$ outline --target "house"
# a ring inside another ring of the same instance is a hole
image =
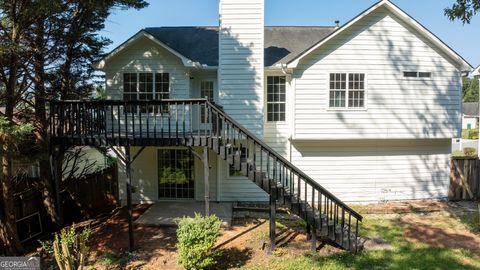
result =
[[[477,77],[475,78],[480,78],[480,66],[479,66],[472,72],[472,76]]]
[[[462,129],[478,129],[479,113],[479,103],[477,102],[464,102],[462,108]]]
[[[447,198],[451,138],[461,136],[461,73],[472,70],[471,65],[422,25],[390,1],[379,1],[341,27],[307,26],[264,26],[263,0],[220,0],[220,25],[209,27],[149,27],[141,30],[98,62],[96,68],[106,73],[106,93],[110,100],[135,100],[207,98],[223,107],[223,111],[328,190],[342,200],[360,202]],[[202,165],[187,147],[147,147],[132,165],[133,202],[154,202],[158,200],[183,199],[203,200],[204,195]],[[216,201],[267,201],[268,194],[229,165],[219,155],[210,152],[210,198]],[[120,176],[123,196],[126,178]],[[170,170],[179,171],[175,179]]]
[[[445,198],[448,191],[451,138],[461,136],[461,74],[474,68],[432,33],[390,1],[383,0],[373,5],[341,27],[264,27],[264,0],[219,0],[220,25],[212,27],[159,27],[143,29],[97,62],[95,67],[105,73],[107,101],[51,101],[50,106],[52,160],[55,164],[59,145],[89,145],[109,147],[116,152],[119,162],[119,192],[129,211],[129,248],[133,250],[132,203],[170,200],[257,201],[268,201],[270,205],[270,232],[271,248],[275,247],[275,211],[277,203],[285,205],[305,220],[315,249],[317,233],[336,246],[354,251],[358,249],[358,230],[363,217],[345,203]]]

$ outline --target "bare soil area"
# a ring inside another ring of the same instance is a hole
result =
[[[108,216],[99,220],[94,219],[86,221],[81,225],[90,225],[93,231],[91,242],[90,264],[95,269],[183,269],[177,265],[175,227],[153,227],[135,225],[136,251],[128,254],[128,230],[126,213],[124,209],[117,209]],[[444,202],[428,202],[395,203],[364,205],[356,207],[368,219],[368,215],[393,215],[403,230],[403,237],[409,241],[433,246],[453,248],[461,248],[480,254],[480,234],[474,229],[477,224],[474,219],[470,219],[475,213],[476,205],[471,208]],[[216,246],[222,254],[215,269],[222,269],[239,268],[245,266],[251,267],[267,265],[269,261],[279,257],[286,258],[299,256],[309,252],[311,245],[306,239],[304,224],[301,220],[295,218],[279,219],[277,226],[277,247],[272,255],[266,256],[268,248],[268,220],[257,215],[253,218],[246,217],[234,219],[233,224],[230,228],[222,228],[221,236]],[[320,255],[328,255],[343,252],[326,245],[318,251]],[[135,205],[134,217],[138,218],[150,205]]]

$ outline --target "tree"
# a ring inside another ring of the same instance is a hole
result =
[[[0,202],[3,216],[0,219],[0,239],[5,246],[5,251],[9,254],[18,254],[22,249],[18,236],[16,228],[13,199],[13,183],[15,180],[15,176],[13,172],[13,162],[16,144],[18,143],[17,136],[21,137],[23,129],[14,122],[21,98],[25,94],[29,88],[28,70],[28,62],[30,58],[29,50],[26,41],[26,37],[32,23],[38,12],[34,2],[28,0],[18,1],[0,1],[0,64],[0,85],[2,85],[1,100],[0,104],[4,107],[0,121],[1,167],[0,177],[1,183],[1,191]]]
[[[2,191],[1,204],[2,205],[0,221],[0,242],[2,242],[5,247],[5,252],[8,254],[17,254],[23,250],[19,240],[16,224],[16,217],[15,219],[13,188],[15,180],[15,176],[13,172],[12,159],[14,158],[19,146],[30,136],[34,128],[29,124],[16,124],[10,121],[5,116],[0,116],[0,143],[3,147],[0,149],[0,153],[2,156],[2,173],[0,190]]]
[[[111,42],[97,33],[104,28],[108,15],[116,8],[125,9],[132,8],[139,9],[149,5],[143,0],[0,0],[0,104],[5,107],[4,116],[9,128],[13,125],[15,114],[20,114],[34,124],[40,168],[40,179],[38,186],[42,193],[45,207],[53,223],[59,226],[62,224],[61,212],[54,206],[62,203],[55,199],[48,154],[51,149],[48,138],[48,119],[47,100],[52,98],[61,99],[86,97],[92,92],[93,72],[92,63],[102,55],[105,46]],[[6,214],[13,213],[11,183],[13,178],[12,167],[14,144],[9,137],[9,133],[5,133],[1,151],[2,164],[1,179],[7,185],[1,190],[2,194],[0,204],[5,207]],[[16,237],[13,230],[0,231],[0,237],[6,237],[9,253],[16,254],[21,248],[18,242],[8,240]],[[0,222],[0,226],[8,221],[2,218]],[[29,109],[22,111],[17,109],[21,107]],[[2,228],[13,227],[14,223]]]
[[[463,80],[462,93],[464,102],[478,102],[479,98],[478,93],[479,95],[479,89],[478,80],[473,78],[464,77]]]
[[[93,63],[103,54],[103,50],[111,41],[99,35],[98,32],[104,28],[106,19],[112,10],[116,8],[125,9],[131,8],[140,9],[148,5],[144,0],[104,0],[100,1],[70,0],[56,0],[50,2],[45,17],[37,21],[31,43],[35,45],[34,56],[38,51],[39,57],[34,57],[34,66],[39,68],[35,68],[34,92],[33,91],[37,128],[37,138],[42,152],[47,154],[50,147],[47,137],[48,124],[45,99],[77,99],[89,97],[94,90],[93,81],[94,76]],[[51,170],[48,156],[44,155],[40,161],[40,169],[44,193],[44,203],[54,222],[58,225],[63,225],[62,210],[58,209],[55,214],[51,206],[53,201],[50,187],[54,185],[51,181]],[[65,149],[61,148],[57,158],[62,161]],[[48,72],[40,68],[48,66]],[[61,202],[57,202],[57,206],[61,206]],[[57,185],[56,189],[60,189],[60,185]]]
[[[447,8],[445,8],[444,12],[447,17],[451,20],[459,20],[463,22],[463,24],[468,24],[470,23],[473,16],[477,14],[480,10],[480,0],[456,0],[456,4],[455,2],[451,7]]]

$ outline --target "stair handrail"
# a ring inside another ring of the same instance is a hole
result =
[[[234,125],[238,129],[248,137],[252,139],[264,149],[268,151],[272,155],[283,163],[288,167],[295,173],[302,178],[310,185],[314,188],[318,190],[324,195],[328,196],[332,200],[338,205],[351,213],[357,220],[362,221],[363,217],[326,189],[294,165],[289,161],[279,154],[264,142],[255,135],[248,130],[230,116],[223,111],[219,109],[213,104],[209,101],[205,100],[210,109],[214,111],[223,117]]]
[[[51,113],[50,117],[53,117],[54,107],[63,104],[67,104],[84,103],[100,105],[123,105],[127,103],[133,105],[152,104],[150,105],[169,103],[184,103],[193,102],[204,103],[208,106],[210,110],[214,111],[230,122],[239,130],[247,136],[247,139],[250,138],[267,151],[292,171],[300,177],[308,184],[319,191],[333,201],[339,206],[346,210],[359,221],[362,221],[363,217],[326,189],[278,153],[234,119],[205,98],[187,98],[185,99],[175,99],[143,100],[133,100],[129,101],[121,100],[50,100]],[[51,132],[54,130],[52,125]]]

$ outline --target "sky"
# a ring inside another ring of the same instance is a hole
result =
[[[116,10],[108,17],[105,29],[99,34],[110,39],[114,42],[108,47],[107,51],[112,50],[144,27],[177,26],[211,26],[218,25],[218,0],[147,0],[151,5],[141,10]],[[460,21],[453,22],[444,16],[444,8],[451,6],[456,0],[391,0],[398,6],[422,24],[468,61],[474,67],[480,65],[480,14],[474,17],[470,25],[463,25]],[[343,24],[374,4],[377,0],[265,0],[265,26],[295,25],[320,26],[329,26],[334,25],[337,19]]]

